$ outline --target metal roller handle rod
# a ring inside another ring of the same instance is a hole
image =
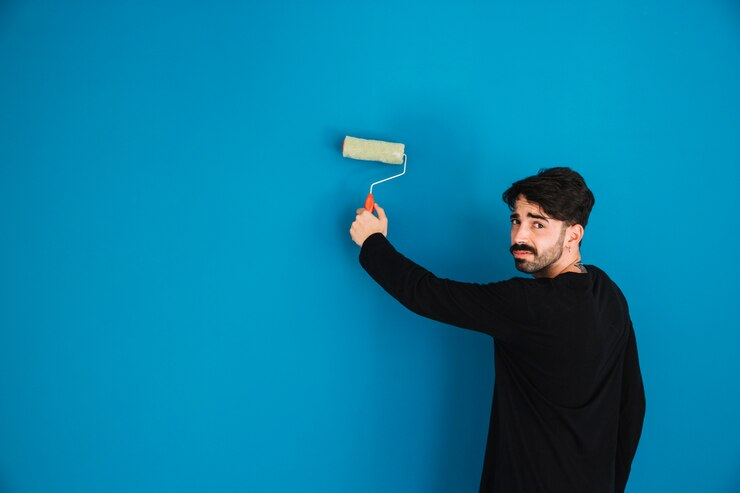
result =
[[[406,166],[407,158],[406,154],[403,154],[403,171],[399,174],[392,176],[376,182],[372,183],[370,187],[370,193],[372,196],[373,187],[378,184],[385,182],[389,180],[397,178],[405,174],[406,170]]]

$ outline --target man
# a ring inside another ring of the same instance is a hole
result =
[[[645,399],[634,334],[625,298],[617,286],[597,267],[581,263],[580,246],[594,199],[581,176],[568,168],[550,168],[513,184],[502,196],[511,209],[511,251],[517,269],[533,276],[486,284],[464,283],[441,279],[399,254],[386,239],[388,220],[384,210],[376,204],[377,217],[361,208],[350,230],[351,238],[361,247],[360,262],[374,280],[407,308],[425,317],[494,336],[495,382],[490,425],[480,491],[509,493],[564,492],[623,492],[641,433],[645,409]]]

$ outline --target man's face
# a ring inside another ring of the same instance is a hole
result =
[[[511,246],[510,250],[514,257],[516,268],[520,271],[535,274],[547,268],[560,259],[562,255],[566,230],[565,222],[550,217],[535,203],[527,201],[525,196],[520,195],[516,202],[515,207],[511,215]]]

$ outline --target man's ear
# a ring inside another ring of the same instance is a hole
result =
[[[566,231],[566,245],[573,246],[578,246],[582,240],[584,233],[584,229],[582,225],[579,224],[575,224],[568,227]]]

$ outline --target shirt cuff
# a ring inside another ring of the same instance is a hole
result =
[[[359,257],[361,264],[365,265],[369,259],[389,245],[387,238],[381,233],[374,233],[365,240],[361,248]]]

